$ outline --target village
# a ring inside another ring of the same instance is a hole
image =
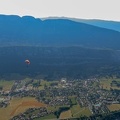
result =
[[[2,90],[0,92],[0,108],[5,108],[10,104],[10,100],[13,98],[18,98],[18,97],[22,98],[27,97],[32,97],[36,99],[38,101],[44,103],[48,106],[53,107],[61,106],[64,107],[64,106],[70,108],[73,106],[78,104],[80,107],[84,108],[88,108],[91,114],[108,113],[110,112],[110,108],[109,110],[108,105],[116,104],[120,104],[120,94],[119,89],[112,89],[112,86],[116,86],[115,85],[119,88],[119,84],[117,81],[113,80],[112,80],[110,89],[108,90],[104,88],[99,79],[95,78],[83,80],[78,79],[72,80],[67,80],[66,78],[62,78],[62,79],[58,81],[46,82],[45,81],[43,85],[43,80],[36,80],[32,79],[28,81],[15,81],[10,91],[6,91]],[[28,115],[29,111],[34,111],[39,110],[41,114],[34,112],[34,114],[28,116],[32,118],[43,117],[44,115],[54,113],[55,111],[45,109],[47,108],[40,108],[30,108],[25,112],[23,114],[21,113],[13,118],[12,120],[17,120],[17,118],[26,118],[26,112]],[[75,114],[71,115],[74,116],[74,115]]]

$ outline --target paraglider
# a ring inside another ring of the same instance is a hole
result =
[[[28,59],[26,61],[25,59],[25,63],[28,65],[26,66],[30,65],[30,61]]]

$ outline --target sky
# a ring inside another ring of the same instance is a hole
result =
[[[24,15],[34,16],[35,18],[54,17],[69,17],[73,18],[92,19],[100,19],[107,20],[120,21],[120,3],[119,5],[120,0],[0,0],[0,14],[13,15],[26,16]]]

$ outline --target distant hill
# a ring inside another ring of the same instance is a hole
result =
[[[93,48],[99,48],[120,49],[120,32],[103,28],[98,27],[91,25],[86,24],[81,22],[75,22],[70,20],[64,19],[59,19],[45,20],[43,21],[39,19],[35,19],[34,17],[26,16],[22,17],[22,18],[18,16],[12,16],[0,15],[0,46],[65,46],[79,46]]]
[[[120,32],[120,22],[118,21],[112,21],[106,20],[92,19],[84,19],[74,18],[60,17],[50,17],[46,18],[42,18],[42,20],[51,19],[65,19],[72,20],[72,21],[85,23],[90,25],[94,25],[95,26],[109,29],[114,30]]]
[[[89,20],[85,19],[70,19],[77,22],[80,22],[92,25],[100,27],[109,29],[113,30],[118,31],[120,32],[120,22],[114,21],[98,20],[96,19],[87,19]]]

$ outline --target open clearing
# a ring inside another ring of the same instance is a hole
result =
[[[111,104],[113,105],[109,105],[108,108],[110,111],[120,110],[120,104]]]
[[[29,108],[36,107],[45,107],[46,105],[37,101],[37,100],[34,99],[36,98],[27,97],[25,98],[14,98],[10,101],[10,105],[9,105],[5,108],[0,108],[0,112],[1,116],[0,114],[0,120],[7,120],[16,115],[20,113],[22,113]]]

